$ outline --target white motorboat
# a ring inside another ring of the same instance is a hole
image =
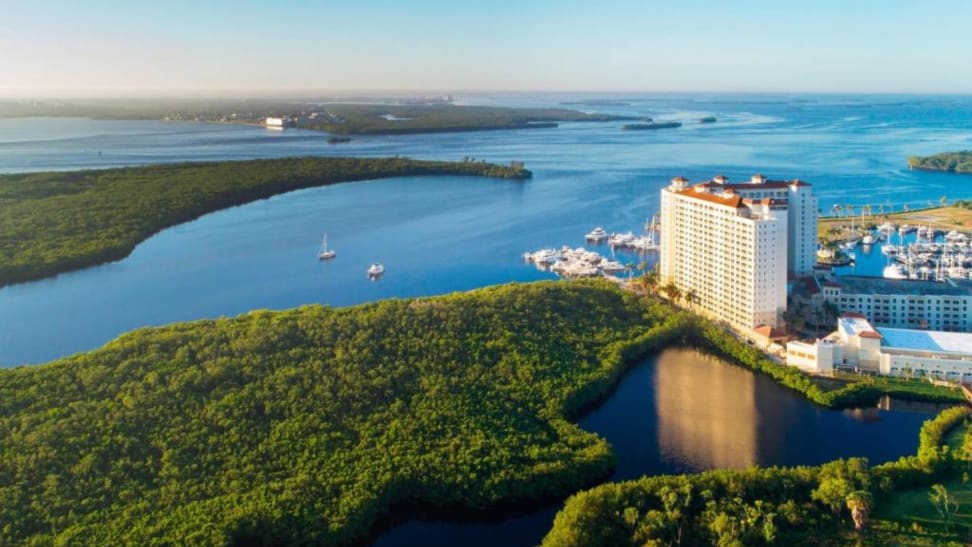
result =
[[[600,225],[590,232],[586,234],[585,239],[588,241],[598,243],[607,240],[610,236]]]
[[[606,273],[616,273],[620,272],[625,271],[626,267],[625,265],[617,261],[611,260],[603,260],[599,265],[601,270]]]
[[[893,263],[886,266],[883,271],[883,277],[889,279],[907,279],[909,278],[907,270],[900,264]]]
[[[629,247],[634,241],[636,236],[631,232],[626,233],[620,233],[612,234],[609,238],[609,244],[614,247]]]
[[[369,277],[375,277],[380,276],[385,272],[384,266],[380,263],[374,263],[367,269],[367,273]]]
[[[325,260],[332,259],[336,257],[336,252],[332,249],[327,249],[327,233],[324,233],[323,240],[317,257],[321,260]]]
[[[871,245],[875,243],[875,238],[873,234],[868,233],[862,237],[861,242],[864,245]]]

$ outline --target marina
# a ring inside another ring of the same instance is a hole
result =
[[[645,270],[645,260],[639,260],[638,265],[622,263],[613,256],[615,250],[629,250],[641,253],[658,250],[655,227],[657,223],[653,221],[645,224],[649,234],[642,236],[636,235],[632,232],[608,234],[601,225],[584,236],[589,243],[601,243],[607,240],[612,257],[603,256],[599,252],[580,247],[574,248],[564,245],[560,249],[546,248],[531,252],[524,252],[523,257],[526,262],[534,264],[540,270],[552,272],[561,277],[570,278],[597,277],[601,276],[612,277],[616,274],[626,272],[630,274],[636,269]]]

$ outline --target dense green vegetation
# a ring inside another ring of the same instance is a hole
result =
[[[125,257],[140,242],[160,230],[216,210],[249,202],[292,190],[341,182],[410,175],[468,175],[522,179],[532,175],[519,163],[503,166],[478,161],[438,162],[398,158],[376,159],[337,158],[291,158],[274,160],[161,165],[118,169],[2,175],[0,179],[0,286],[42,277]]]
[[[322,121],[306,120],[299,123],[300,127],[315,129],[341,134],[393,134],[472,131],[492,129],[511,129],[555,127],[557,122],[574,121],[607,121],[628,119],[620,116],[589,114],[573,110],[556,108],[514,108],[475,106],[459,106],[448,104],[420,105],[344,104],[327,104],[322,107],[330,117]]]
[[[0,371],[0,544],[220,544],[251,540],[291,543],[342,542],[361,537],[383,509],[396,502],[423,502],[434,507],[485,507],[508,501],[565,495],[610,472],[614,460],[607,442],[567,421],[609,389],[631,360],[679,340],[687,317],[620,291],[604,281],[503,286],[443,297],[388,301],[342,309],[311,306],[283,312],[256,311],[236,318],[192,322],[134,331],[97,350],[44,365]]]
[[[691,475],[648,477],[629,482],[605,484],[572,496],[555,519],[554,526],[543,541],[544,546],[709,545],[838,544],[894,544],[917,539],[917,533],[885,525],[873,531],[848,532],[847,520],[866,526],[867,513],[897,492],[928,486],[959,471],[966,463],[944,446],[946,434],[967,418],[972,410],[966,407],[955,407],[926,422],[921,431],[918,455],[870,468],[864,459],[840,460],[816,467],[770,468],[739,471],[720,470]],[[925,539],[950,539],[932,535]]]
[[[908,164],[910,168],[915,169],[942,171],[948,171],[960,173],[972,173],[972,150],[967,151],[949,152],[929,156],[921,157],[916,156],[908,158]]]

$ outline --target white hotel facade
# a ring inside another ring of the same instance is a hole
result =
[[[661,190],[661,215],[662,237],[660,252],[659,280],[662,285],[674,283],[684,295],[693,295],[694,305],[703,314],[742,330],[751,330],[759,326],[777,327],[782,325],[786,302],[786,277],[810,275],[816,260],[817,201],[809,184],[801,181],[769,181],[757,174],[748,183],[730,184],[724,176],[715,177],[712,181],[691,185],[682,177],[673,178],[671,185]]]

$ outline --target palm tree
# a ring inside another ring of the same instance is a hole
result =
[[[694,289],[691,289],[686,292],[685,297],[686,302],[693,306],[698,303],[699,299],[697,293]]]
[[[669,300],[676,304],[680,300],[681,296],[681,291],[675,284],[671,282],[659,288],[661,292],[665,293]]]
[[[940,206],[945,206],[947,202],[947,199],[945,195],[943,195],[939,198],[939,202]]]
[[[935,510],[941,517],[946,530],[948,530],[951,517],[957,512],[959,505],[949,493],[944,485],[939,483],[932,486],[929,492],[929,500]]]
[[[657,286],[659,281],[659,277],[656,271],[652,270],[645,273],[641,275],[639,279],[643,288],[646,292],[650,292],[654,291]]]
[[[855,206],[853,204],[849,204],[845,206],[845,210],[847,211],[849,217],[854,215]]]
[[[842,212],[843,207],[837,204],[833,204],[831,209],[832,215],[840,217]]]
[[[861,530],[866,527],[872,504],[871,496],[869,492],[864,490],[860,490],[849,493],[846,499],[847,506],[851,513],[854,524],[855,530]]]
[[[903,211],[907,213],[910,209],[908,204],[904,204],[903,207]]]
[[[872,205],[868,203],[869,204],[865,204],[862,208],[862,219],[865,215],[868,216],[872,216]]]

